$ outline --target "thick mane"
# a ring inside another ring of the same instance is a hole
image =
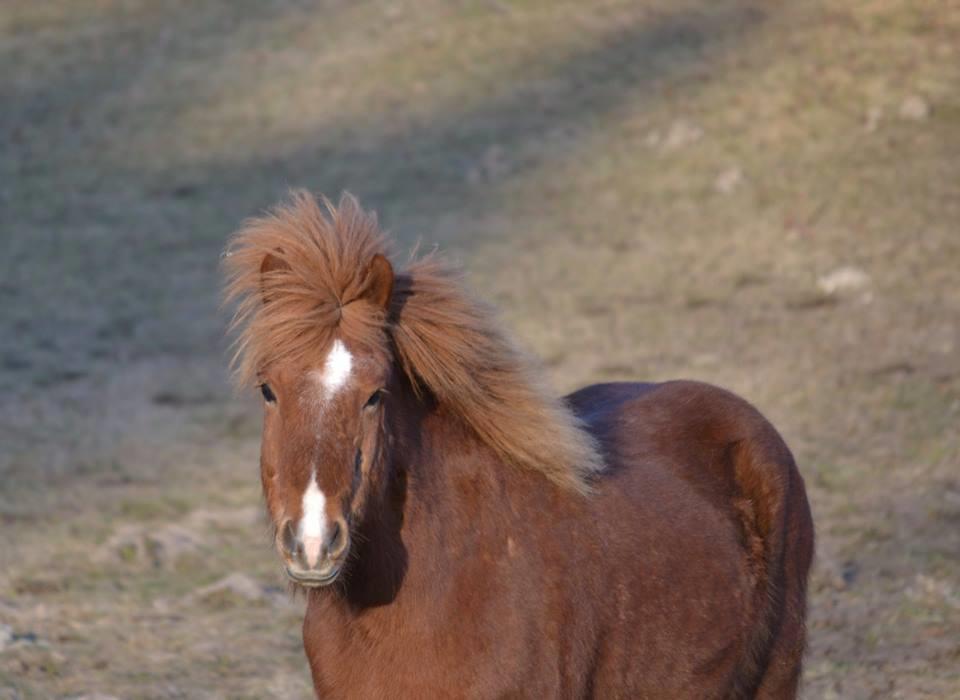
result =
[[[435,253],[411,263],[407,272],[397,277],[394,296],[396,322],[391,330],[401,365],[416,387],[424,387],[466,421],[476,433],[507,461],[545,473],[553,481],[587,491],[591,476],[602,468],[602,462],[593,440],[562,400],[547,389],[537,367],[509,341],[495,322],[491,311],[466,295],[458,276]]]
[[[536,365],[515,347],[498,326],[491,311],[467,295],[456,272],[435,253],[414,261],[396,275],[389,313],[385,314],[364,298],[373,257],[390,251],[373,215],[365,213],[354,198],[345,194],[337,207],[323,199],[325,212],[308,192],[296,192],[289,201],[262,217],[248,221],[232,240],[226,256],[227,299],[239,301],[231,328],[242,328],[236,344],[235,364],[240,382],[250,383],[260,368],[277,359],[301,357],[312,348],[325,346],[336,333],[349,342],[393,349],[398,364],[416,391],[429,394],[467,425],[505,461],[540,472],[561,485],[586,493],[592,476],[603,467],[594,441],[558,395],[547,390]],[[269,255],[275,264],[263,266]]]
[[[243,329],[236,341],[233,361],[240,383],[250,384],[264,367],[277,360],[302,358],[312,350],[326,346],[337,332],[346,339],[373,348],[385,345],[384,313],[364,300],[371,261],[375,255],[388,253],[386,239],[379,231],[375,215],[365,213],[354,198],[344,195],[338,207],[323,198],[323,209],[309,192],[295,191],[289,200],[261,217],[248,220],[233,237],[224,256],[227,275],[226,300],[239,302],[230,329]]]

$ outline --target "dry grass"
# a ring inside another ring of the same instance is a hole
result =
[[[169,2],[73,0],[51,4],[19,0],[0,9],[4,152],[0,160],[0,391],[0,620],[17,639],[0,652],[0,697],[62,697],[95,690],[123,697],[307,697],[296,606],[272,590],[282,584],[261,525],[246,515],[256,503],[256,407],[226,389],[217,266],[229,230],[295,185],[335,194],[350,188],[405,242],[441,243],[466,261],[476,290],[498,302],[508,323],[543,358],[562,389],[601,379],[694,377],[725,385],[753,400],[775,421],[796,451],[810,488],[819,533],[805,697],[960,697],[960,284],[960,93],[960,8],[951,3],[878,0],[788,2],[390,2]],[[262,593],[251,602],[241,589],[200,596],[196,591],[236,570],[248,574]],[[844,265],[864,272],[868,280],[833,293],[817,282]]]

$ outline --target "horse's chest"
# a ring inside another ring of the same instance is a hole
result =
[[[542,666],[542,662],[534,664],[530,654],[537,654],[528,645],[512,644],[508,634],[499,639],[490,627],[467,615],[446,625],[426,627],[418,625],[384,625],[374,629],[365,629],[359,625],[341,626],[329,619],[327,624],[308,615],[304,630],[305,649],[319,696],[334,698],[411,697],[501,697],[506,695],[529,696],[530,685],[539,686],[544,679],[530,677],[529,669]],[[551,683],[542,688],[548,696],[555,689]]]
[[[409,633],[386,638],[372,638],[360,636],[335,641],[331,637],[315,641],[305,637],[305,647],[319,696],[332,698],[419,697],[446,697],[463,695],[467,679],[475,679],[479,676],[476,656],[462,655],[438,647],[437,641]]]

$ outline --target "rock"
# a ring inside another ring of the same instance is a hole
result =
[[[100,561],[120,561],[128,563],[148,563],[161,568],[170,568],[182,557],[199,554],[206,548],[213,546],[217,538],[225,533],[239,531],[248,531],[262,521],[264,511],[257,507],[223,509],[197,509],[175,523],[159,524],[132,524],[119,527],[104,545],[97,556]]]
[[[264,592],[260,585],[247,575],[239,572],[235,572],[214,583],[200,589],[196,592],[199,597],[205,596],[223,591],[229,591],[250,600],[257,600],[264,597]]]
[[[118,560],[129,563],[142,559],[145,549],[142,537],[142,528],[126,526],[121,528],[111,536],[96,555],[97,560]]]
[[[37,634],[33,632],[15,632],[11,626],[6,624],[0,624],[0,652],[17,647],[42,647],[46,648],[48,644],[39,638]]]
[[[730,194],[738,188],[743,183],[743,174],[739,167],[733,166],[721,172],[716,178],[714,182],[714,188],[718,193],[726,195]]]
[[[115,696],[98,692],[94,692],[92,693],[86,693],[79,695],[68,696],[67,700],[121,700]]]
[[[663,150],[668,151],[675,150],[695,143],[701,139],[703,135],[703,130],[696,125],[682,119],[678,119],[672,123],[662,143]]]
[[[249,576],[240,572],[234,572],[206,586],[199,588],[180,599],[180,601],[158,600],[154,601],[154,608],[167,612],[179,604],[195,605],[200,604],[215,608],[227,608],[255,604],[265,604],[281,610],[301,610],[300,606],[303,601],[298,602],[290,593],[289,589],[276,586],[265,586]]]
[[[899,108],[899,113],[902,118],[915,121],[922,121],[928,118],[930,111],[929,104],[921,96],[913,95],[904,99]]]
[[[187,596],[187,602],[203,602],[218,607],[231,607],[252,602],[266,602],[269,596],[262,586],[250,577],[240,572],[235,572],[215,582],[199,589]]]
[[[99,557],[102,560],[119,560],[127,563],[148,562],[159,568],[170,568],[180,557],[201,552],[206,542],[196,531],[177,524],[169,524],[153,530],[147,526],[124,526],[110,538],[101,550]]]
[[[867,287],[870,283],[870,278],[863,270],[852,266],[842,266],[818,279],[817,286],[823,293],[829,296],[840,295],[861,290]]]
[[[165,526],[156,532],[147,534],[145,540],[148,556],[155,567],[169,568],[181,557],[198,552],[203,548],[204,540],[199,534],[192,530],[175,524]]]

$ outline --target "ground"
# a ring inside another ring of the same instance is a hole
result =
[[[960,698],[960,5],[952,0],[676,1],[286,1],[8,0],[0,11],[0,243],[0,698],[309,698],[309,681],[299,635],[302,601],[287,594],[261,512],[257,470],[258,405],[252,396],[229,389],[218,257],[231,230],[297,185],[335,196],[345,188],[359,196],[398,240],[398,257],[413,244],[441,247],[467,267],[472,289],[494,302],[522,343],[543,359],[559,391],[602,379],[694,377],[729,387],[758,405],[784,433],[805,475],[817,527],[818,551],[811,583],[809,652],[803,682],[804,698]]]

